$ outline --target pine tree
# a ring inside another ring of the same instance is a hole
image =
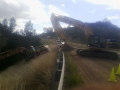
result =
[[[15,29],[16,25],[16,21],[14,17],[10,19],[10,20],[9,26],[11,31],[12,33]]]
[[[24,32],[25,30],[26,36],[28,35],[32,35],[32,37],[35,33],[36,31],[37,30],[33,29],[33,25],[30,19],[25,25]]]
[[[8,21],[5,17],[5,19],[3,19],[2,24],[8,26]]]

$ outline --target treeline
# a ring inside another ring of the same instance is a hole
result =
[[[41,38],[53,38],[51,39],[56,38],[57,38],[56,34],[53,29],[52,27],[44,27],[43,29],[43,33],[39,35]]]
[[[90,26],[93,31],[95,35],[102,35],[106,37],[106,39],[116,39],[120,40],[120,28],[118,26],[114,25],[109,21],[98,21],[100,22],[92,23],[85,23],[89,26]]]
[[[100,21],[93,23],[84,23],[87,25],[91,28],[94,34],[99,36],[100,35],[104,36],[106,39],[115,39],[120,40],[120,28],[115,25],[113,25],[110,21],[106,20],[102,21]],[[68,28],[63,28],[63,30],[64,30],[66,34],[69,39],[69,40],[82,43],[87,43],[85,35],[83,30],[79,30],[81,29],[77,27],[66,27]],[[55,32],[52,32],[52,29],[49,29],[48,27],[47,31],[46,28],[43,29],[45,33],[40,36],[48,37],[46,36],[51,36],[52,38],[52,34],[54,38],[55,36]]]
[[[24,29],[16,29],[17,23],[15,18],[13,17],[11,18],[9,19],[11,20],[6,19],[6,18],[2,20],[1,24],[4,26],[8,27],[10,32],[15,33],[19,35],[25,36],[30,35],[34,36],[35,34],[36,36],[36,29],[33,28],[33,24],[30,19],[29,21],[25,23],[25,25]]]
[[[115,39],[120,40],[120,28],[115,25],[114,25],[109,21],[98,21],[100,22],[92,23],[84,23],[87,25],[91,28],[94,34],[94,35],[98,35],[98,36],[102,35],[103,36],[107,39]],[[77,27],[67,27],[69,28],[64,28],[64,30],[71,41],[72,40],[73,40],[77,42],[86,43],[86,38],[83,30],[79,30],[81,29]]]
[[[26,22],[25,27],[24,29],[18,30],[15,29],[17,25],[16,22],[15,18],[13,18],[15,17],[11,18],[9,22],[8,21],[6,18],[4,19],[3,20],[0,24],[0,52],[2,52],[18,47],[25,47],[27,48],[32,45],[33,46],[37,46],[41,45],[40,39],[38,35],[36,35],[36,31],[37,30],[33,29],[33,25],[31,21],[29,20],[30,21]]]
[[[86,40],[86,38],[83,30],[79,30],[81,29],[77,27],[66,27],[68,28],[63,28],[63,30],[64,30],[69,41],[71,41],[83,43],[87,43]]]

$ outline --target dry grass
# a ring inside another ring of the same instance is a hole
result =
[[[74,47],[79,48],[87,48],[86,44],[75,43],[73,42],[68,42],[68,44]]]
[[[51,51],[46,53],[47,54],[43,54],[39,56],[27,63],[24,61],[21,62],[16,65],[12,66],[6,70],[0,73],[0,90],[48,90],[49,88],[51,76],[51,72],[55,66],[53,65],[55,65],[56,57],[57,56],[56,53],[57,52],[56,47],[55,45],[51,45],[52,50]]]
[[[41,42],[48,45],[53,44],[55,40],[53,39],[43,39],[45,38],[41,39]]]

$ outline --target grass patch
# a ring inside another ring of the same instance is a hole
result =
[[[68,44],[74,47],[81,48],[87,48],[86,44],[75,43],[73,42],[68,42]]]
[[[64,84],[65,88],[73,87],[74,86],[80,85],[84,82],[83,81],[79,73],[78,69],[76,65],[72,60],[71,56],[67,53],[65,53],[66,66],[65,69],[66,69],[65,72],[65,79]]]
[[[54,43],[54,40],[52,39],[41,39],[41,43],[49,45]]]
[[[25,61],[22,61],[13,66],[10,67],[2,72],[0,72],[0,90],[49,90],[50,86],[51,74],[52,71],[55,67],[57,56],[56,52],[57,54],[56,46],[54,45],[49,46],[51,47],[51,51],[41,55],[37,57],[33,60],[30,61],[26,63]]]

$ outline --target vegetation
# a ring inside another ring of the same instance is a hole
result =
[[[72,60],[72,59],[69,55],[68,53],[65,53],[66,66],[65,69],[66,67],[65,73],[65,77],[64,86],[65,88],[69,88],[77,85],[81,85],[83,82],[83,81],[79,73],[78,69],[76,65]]]
[[[108,39],[119,39],[120,41],[120,28],[114,25],[109,21],[104,21],[106,20],[102,21],[99,21],[95,23],[85,23],[90,26],[95,34],[96,35],[102,35],[106,37]]]
[[[56,47],[55,45],[52,45],[49,47],[53,49],[51,51],[37,57],[33,60],[32,60],[27,63],[24,61],[22,61],[15,65],[0,73],[0,90],[49,90],[50,86],[51,75],[51,71],[55,68],[55,65],[57,57],[56,57],[57,52]],[[47,58],[46,56],[47,54]]]
[[[16,23],[16,21],[14,17],[10,19],[10,23],[8,26],[8,22],[7,19],[4,19],[1,25],[1,22],[0,25],[0,42],[3,42],[1,43],[0,43],[1,49],[0,47],[0,52],[2,52],[18,47],[25,47],[27,48],[32,45],[33,46],[37,46],[41,45],[40,38],[38,35],[37,36],[34,28],[33,30],[33,23],[32,25],[31,21],[29,21],[25,24],[25,28],[24,31],[22,30],[21,29],[19,33],[19,30],[15,31]]]
[[[84,23],[87,25],[91,28],[94,34],[100,36],[101,35],[105,37],[107,39],[116,39],[120,40],[120,28],[114,25],[108,21],[98,21],[100,22],[92,23]],[[79,29],[78,27],[70,27],[68,28],[64,28],[64,30],[71,41],[73,41],[74,39],[75,42],[86,43],[86,38],[84,34],[84,31]]]
[[[42,38],[47,38],[56,39],[57,38],[56,34],[53,30],[53,28],[49,28],[51,27],[47,28],[43,28],[44,33],[40,34],[39,36]]]
[[[41,40],[39,36],[35,34],[35,29],[33,29],[33,23],[32,25],[31,21],[29,21],[25,24],[25,28],[24,31],[21,31],[21,29],[19,33],[19,30],[15,31],[15,27],[17,26],[16,23],[16,21],[14,17],[10,19],[9,24],[8,26],[8,20],[5,18],[1,24],[0,22],[0,53],[2,53],[9,50],[19,47],[23,47],[28,48],[31,46],[35,46],[33,47],[40,46],[41,44]],[[0,61],[1,65],[0,66],[1,66],[0,70],[4,70],[5,69],[11,65],[12,65],[21,60],[24,59],[23,55],[19,54],[21,53],[17,53],[13,55],[9,57],[8,57],[3,60]]]
[[[69,45],[74,47],[81,48],[87,48],[86,44],[75,43],[73,42],[68,42]]]
[[[42,37],[41,42],[41,43],[49,45],[54,43],[54,40],[52,39],[43,39]]]
[[[69,39],[69,41],[73,41],[78,43],[78,42],[82,43],[86,43],[86,38],[83,30],[81,30],[77,27],[67,27],[69,28],[64,28],[64,30],[66,34]]]
[[[49,90],[50,83],[51,77],[51,72],[54,67],[56,59],[56,53],[57,51],[54,46],[53,50],[49,53],[47,53],[47,58],[46,55],[44,55],[41,57],[37,57],[33,60],[35,61],[30,61],[26,63],[26,62],[22,60],[16,64],[15,64],[12,66],[1,72],[0,73],[0,90]],[[39,36],[35,34],[35,29],[33,29],[33,24],[29,20],[25,25],[25,29],[22,31],[21,29],[20,32],[14,31],[15,30],[16,22],[15,18],[12,18],[11,21],[13,20],[13,23],[12,21],[8,27],[8,23],[6,18],[4,21],[4,25],[3,23],[1,24],[0,22],[0,41],[3,43],[0,43],[1,48],[0,52],[4,52],[4,51],[12,49],[18,47],[26,47],[26,48],[32,45],[33,46],[38,46],[47,41],[43,41],[41,44],[41,40]],[[12,63],[13,65],[14,61],[16,61],[22,58],[17,58],[20,56],[16,55],[14,58],[14,59],[11,57],[7,58],[10,60],[6,63],[7,62],[1,63],[3,64],[2,67],[5,67],[9,64],[7,63]],[[52,42],[51,40],[50,43]]]
[[[107,39],[116,39],[120,40],[120,28],[114,25],[109,21],[107,20],[102,20],[104,21],[100,21],[93,23],[84,23],[87,25],[91,28],[95,35],[101,35],[105,37]],[[85,44],[87,43],[86,40],[86,38],[83,30],[79,30],[81,29],[77,27],[66,27],[68,28],[63,28],[63,30],[64,30],[66,34],[69,39],[69,41]],[[46,37],[51,36],[52,39],[54,37],[55,39],[56,35],[55,32],[52,31],[52,29],[46,28],[44,28],[44,32],[46,33],[44,33],[39,36],[44,37],[48,38]]]

